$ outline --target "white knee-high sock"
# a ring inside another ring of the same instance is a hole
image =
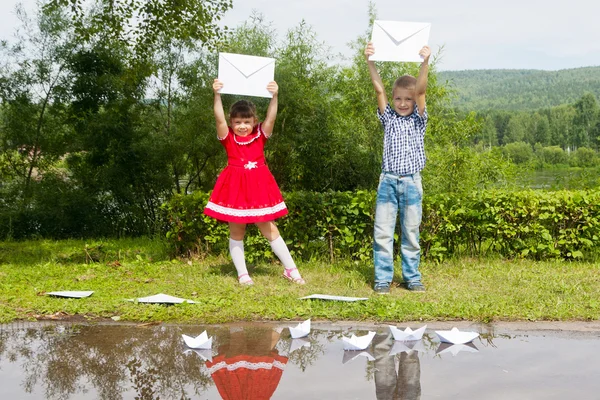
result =
[[[239,241],[229,238],[229,250],[235,267],[237,271],[238,277],[248,273],[245,261],[243,240]]]
[[[272,249],[275,254],[280,260],[286,269],[291,270],[297,268],[293,260],[286,244],[280,235],[279,237],[270,243]]]

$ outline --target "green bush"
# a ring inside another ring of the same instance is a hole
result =
[[[486,256],[493,255],[509,258],[523,257],[537,259],[578,259],[595,254],[600,234],[600,191],[565,191],[549,192],[527,191],[520,192],[484,191],[461,197],[444,195],[424,197],[421,243],[423,257],[439,261],[456,256]],[[351,192],[293,192],[284,194],[290,214],[276,222],[293,255],[300,259],[323,258],[334,260],[338,258],[369,259],[372,253],[373,215],[376,195],[374,191]],[[229,233],[227,224],[219,222],[201,213],[208,199],[209,193],[197,192],[189,196],[178,195],[161,207],[168,222],[167,239],[176,253],[187,255],[225,252],[227,248]],[[269,245],[254,228],[250,228],[246,238],[246,256],[249,261],[272,257]]]

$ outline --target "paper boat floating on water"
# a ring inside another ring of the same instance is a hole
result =
[[[211,361],[212,363],[212,350],[204,349],[187,349],[183,351],[183,354],[187,354],[186,355],[194,353],[198,355],[202,360],[207,361]]]
[[[342,337],[343,342],[344,346],[344,350],[363,350],[367,348],[371,342],[376,333],[377,332],[369,331],[367,335],[362,336],[358,337],[353,334],[349,337]]]
[[[460,331],[455,327],[448,331],[435,331],[438,336],[442,342],[454,344],[463,344],[468,343],[472,341],[479,336],[479,333],[475,332],[464,331]]]
[[[311,326],[311,322],[310,319],[298,324],[296,327],[291,327],[289,328],[291,336],[294,339],[305,337],[310,333]]]
[[[57,291],[53,292],[48,292],[45,294],[52,296],[58,297],[73,298],[82,298],[91,296],[94,292],[95,291]]]
[[[304,338],[299,338],[297,339],[292,339],[288,353],[292,354],[291,353],[301,348],[310,348],[311,344],[311,343],[308,339]]]
[[[150,303],[171,304],[178,304],[186,302],[189,303],[194,304],[195,302],[191,300],[184,299],[168,295],[161,293],[151,296],[134,299],[130,299],[127,301],[136,301],[136,300],[140,303]]]
[[[423,344],[422,340],[416,340],[414,341],[395,341],[389,353],[390,356],[392,356],[403,352],[410,353],[414,351],[421,352],[426,352],[425,348]]]
[[[211,349],[212,345],[212,337],[208,338],[207,332],[205,331],[196,337],[191,337],[184,334],[182,336],[186,346],[192,349]]]
[[[466,352],[475,353],[479,351],[476,346],[472,343],[460,344],[440,343],[440,344],[436,351],[436,355],[437,354],[451,353],[454,357],[460,352]]]
[[[344,351],[344,353],[342,363],[345,364],[354,360],[359,357],[363,357],[367,358],[367,360],[371,361],[375,360],[375,358],[371,353],[367,351],[354,350],[350,350],[348,351]]]
[[[393,326],[389,326],[391,332],[393,336],[395,341],[408,341],[421,340],[424,333],[426,329],[427,325],[426,325],[414,331],[409,327],[408,327],[403,331]]]

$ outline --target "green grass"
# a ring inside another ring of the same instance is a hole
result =
[[[0,242],[0,323],[22,320],[76,318],[96,321],[115,317],[122,321],[200,323],[220,323],[244,320],[279,320],[298,319],[376,321],[385,322],[448,320],[503,321],[510,320],[600,320],[600,265],[596,263],[558,262],[538,262],[522,260],[455,260],[440,264],[425,262],[421,266],[427,293],[414,293],[394,286],[390,296],[375,295],[371,290],[373,270],[371,262],[340,261],[333,263],[326,261],[311,261],[297,265],[308,283],[305,287],[295,285],[281,278],[282,267],[277,263],[261,263],[249,267],[255,283],[254,287],[243,287],[237,284],[233,266],[227,257],[212,256],[190,260],[170,259],[164,244],[156,239],[129,239],[125,240]],[[131,303],[124,299],[146,296],[163,293],[194,300],[199,303],[168,306]],[[349,303],[297,299],[315,293],[368,297],[368,301]],[[92,297],[81,299],[63,299],[46,296],[45,292],[60,290],[94,290]]]

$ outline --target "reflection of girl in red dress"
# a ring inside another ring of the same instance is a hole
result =
[[[266,330],[262,329],[249,331],[239,330],[232,332],[229,342],[219,346],[219,355],[211,361],[207,361],[206,365],[222,398],[226,400],[267,400],[271,398],[278,385],[287,362],[288,358],[279,355],[275,347],[280,334],[273,330]]]
[[[294,283],[305,284],[289,252],[287,245],[280,235],[274,220],[287,214],[287,209],[276,181],[265,163],[264,144],[273,131],[277,110],[278,84],[273,81],[268,84],[267,89],[272,95],[264,121],[259,125],[254,104],[248,101],[242,100],[232,104],[229,115],[230,127],[226,119],[219,91],[223,88],[223,83],[216,78],[213,83],[214,97],[214,110],[218,138],[225,148],[228,158],[228,164],[219,176],[209,200],[204,210],[205,214],[221,221],[228,222],[230,231],[229,250],[237,272],[239,284],[252,285],[253,281],[249,276],[245,262],[243,241],[247,223],[255,223],[260,231],[269,241],[272,249],[284,266],[283,276]]]

